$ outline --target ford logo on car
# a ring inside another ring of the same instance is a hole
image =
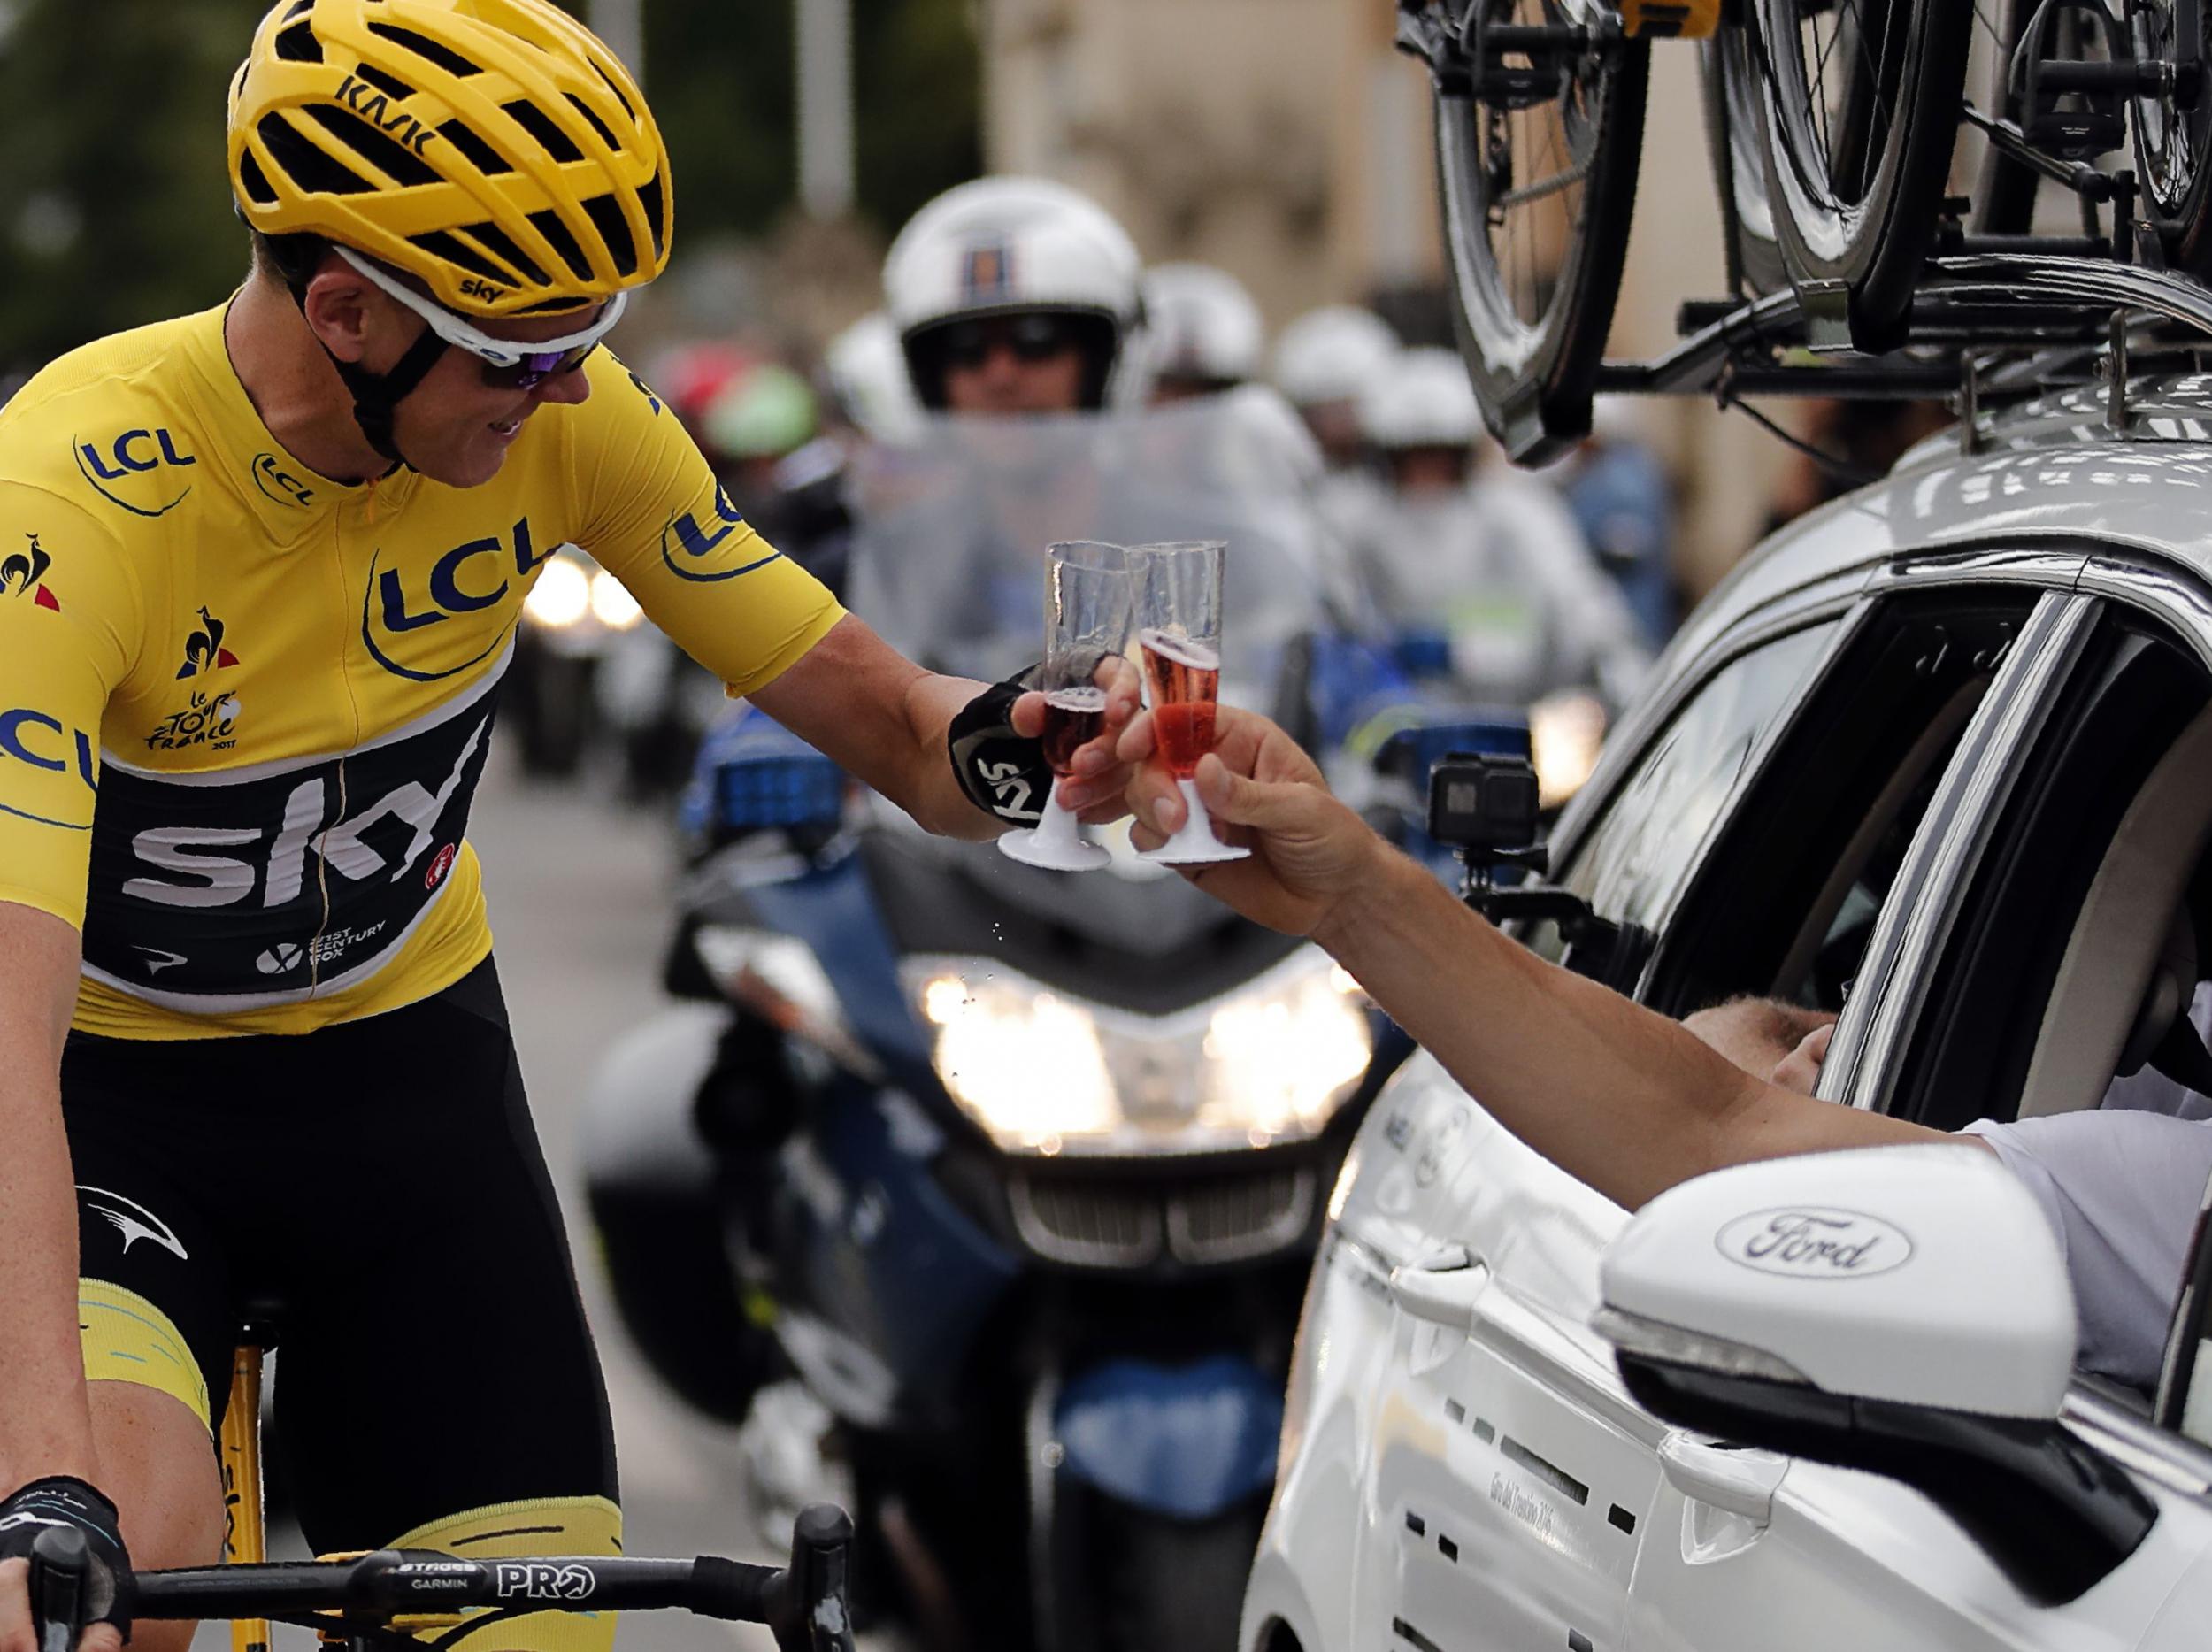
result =
[[[1729,1261],[1760,1272],[1793,1279],[1864,1279],[1901,1267],[1913,1253],[1913,1242],[1902,1230],[1881,1218],[1854,1211],[1822,1207],[1786,1207],[1745,1214],[1728,1222],[1716,1236],[1716,1247]]]

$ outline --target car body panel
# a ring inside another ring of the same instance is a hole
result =
[[[1915,1491],[1874,1476],[1754,1452],[1734,1464],[1711,1443],[1670,1429],[1631,1403],[1588,1318],[1598,1304],[1597,1262],[1626,1214],[1518,1142],[1424,1054],[1410,1060],[1371,1110],[1345,1165],[1302,1335],[1326,1341],[1328,1358],[1304,1362],[1286,1444],[1286,1466],[1247,1595],[1242,1646],[1263,1652],[1279,1625],[1307,1652],[1588,1647],[1705,1652],[1897,1647],[2150,1649],[2202,1644],[2212,1613],[2212,1506],[2191,1444],[2125,1419],[2129,1443],[2081,1418],[2102,1401],[2069,1399],[2075,1429],[2132,1470],[2162,1511],[2141,1550],[2082,1599],[2055,1610],[2031,1605],[1955,1523]],[[2130,388],[2139,418],[2124,443],[2104,429],[2104,391],[2066,392],[1998,418],[1964,453],[1955,435],[1921,444],[1886,480],[1809,515],[1766,542],[1685,623],[1551,840],[1568,881],[1583,840],[1676,713],[1732,657],[1790,628],[1915,588],[1995,583],[2047,593],[1969,727],[1869,944],[1896,990],[1870,989],[1850,1000],[1821,1093],[1858,1105],[1880,1105],[1914,1011],[1909,979],[1932,958],[2001,780],[2036,730],[2044,697],[2071,669],[2099,599],[2116,598],[2164,618],[2212,665],[2212,376]],[[1507,1438],[1586,1489],[1580,1503],[1501,1443]],[[1848,640],[1845,624],[1795,695],[1801,703]]]

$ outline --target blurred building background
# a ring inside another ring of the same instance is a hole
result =
[[[1449,342],[1434,210],[1426,74],[1391,48],[1395,0],[565,0],[639,66],[674,153],[680,256],[625,336],[634,358],[678,337],[741,334],[800,355],[875,303],[881,248],[910,211],[945,187],[985,170],[1037,172],[1088,189],[1127,224],[1148,260],[1202,258],[1240,276],[1276,327],[1310,305],[1345,298],[1374,304],[1413,342]],[[243,271],[244,242],[229,210],[219,143],[222,90],[264,6],[251,0],[0,0],[0,386],[78,342],[222,299]],[[1614,340],[1616,354],[1651,354],[1669,345],[1679,301],[1717,293],[1721,259],[1694,46],[1657,49],[1635,238]],[[1783,452],[1746,422],[1692,402],[1669,400],[1635,410],[1681,483],[1680,573],[1693,593],[1707,588],[1755,536]]]

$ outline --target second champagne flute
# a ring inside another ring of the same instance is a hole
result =
[[[1128,554],[1135,595],[1136,626],[1159,750],[1174,776],[1187,810],[1185,824],[1166,842],[1141,857],[1166,865],[1245,859],[1250,851],[1222,843],[1216,836],[1194,778],[1200,759],[1214,747],[1220,665],[1222,582],[1225,542],[1204,540],[1133,547]]]
[[[1047,647],[1040,686],[1045,695],[1046,719],[1041,744],[1052,775],[1037,828],[1004,833],[997,841],[1002,852],[1025,864],[1054,870],[1092,870],[1109,864],[1109,852],[1086,838],[1074,815],[1062,807],[1057,797],[1058,783],[1071,775],[1074,753],[1102,731],[1112,675],[1129,670],[1125,658],[1132,600],[1131,580],[1121,546],[1082,540],[1052,545],[1047,557],[1045,602]]]

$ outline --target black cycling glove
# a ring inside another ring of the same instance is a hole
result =
[[[130,1637],[129,1556],[121,1537],[117,1509],[107,1498],[86,1482],[71,1477],[54,1476],[30,1482],[0,1502],[0,1560],[32,1556],[34,1543],[42,1533],[53,1528],[73,1529],[81,1534],[89,1551],[90,1566],[75,1629],[99,1621],[115,1625],[127,1642]]]
[[[1040,818],[1053,779],[1039,741],[1020,736],[1011,726],[1012,707],[1020,695],[1035,688],[1041,667],[1034,665],[1024,672],[979,693],[955,715],[949,728],[949,748],[954,772],[964,793],[981,809],[1012,825],[1035,824]]]

